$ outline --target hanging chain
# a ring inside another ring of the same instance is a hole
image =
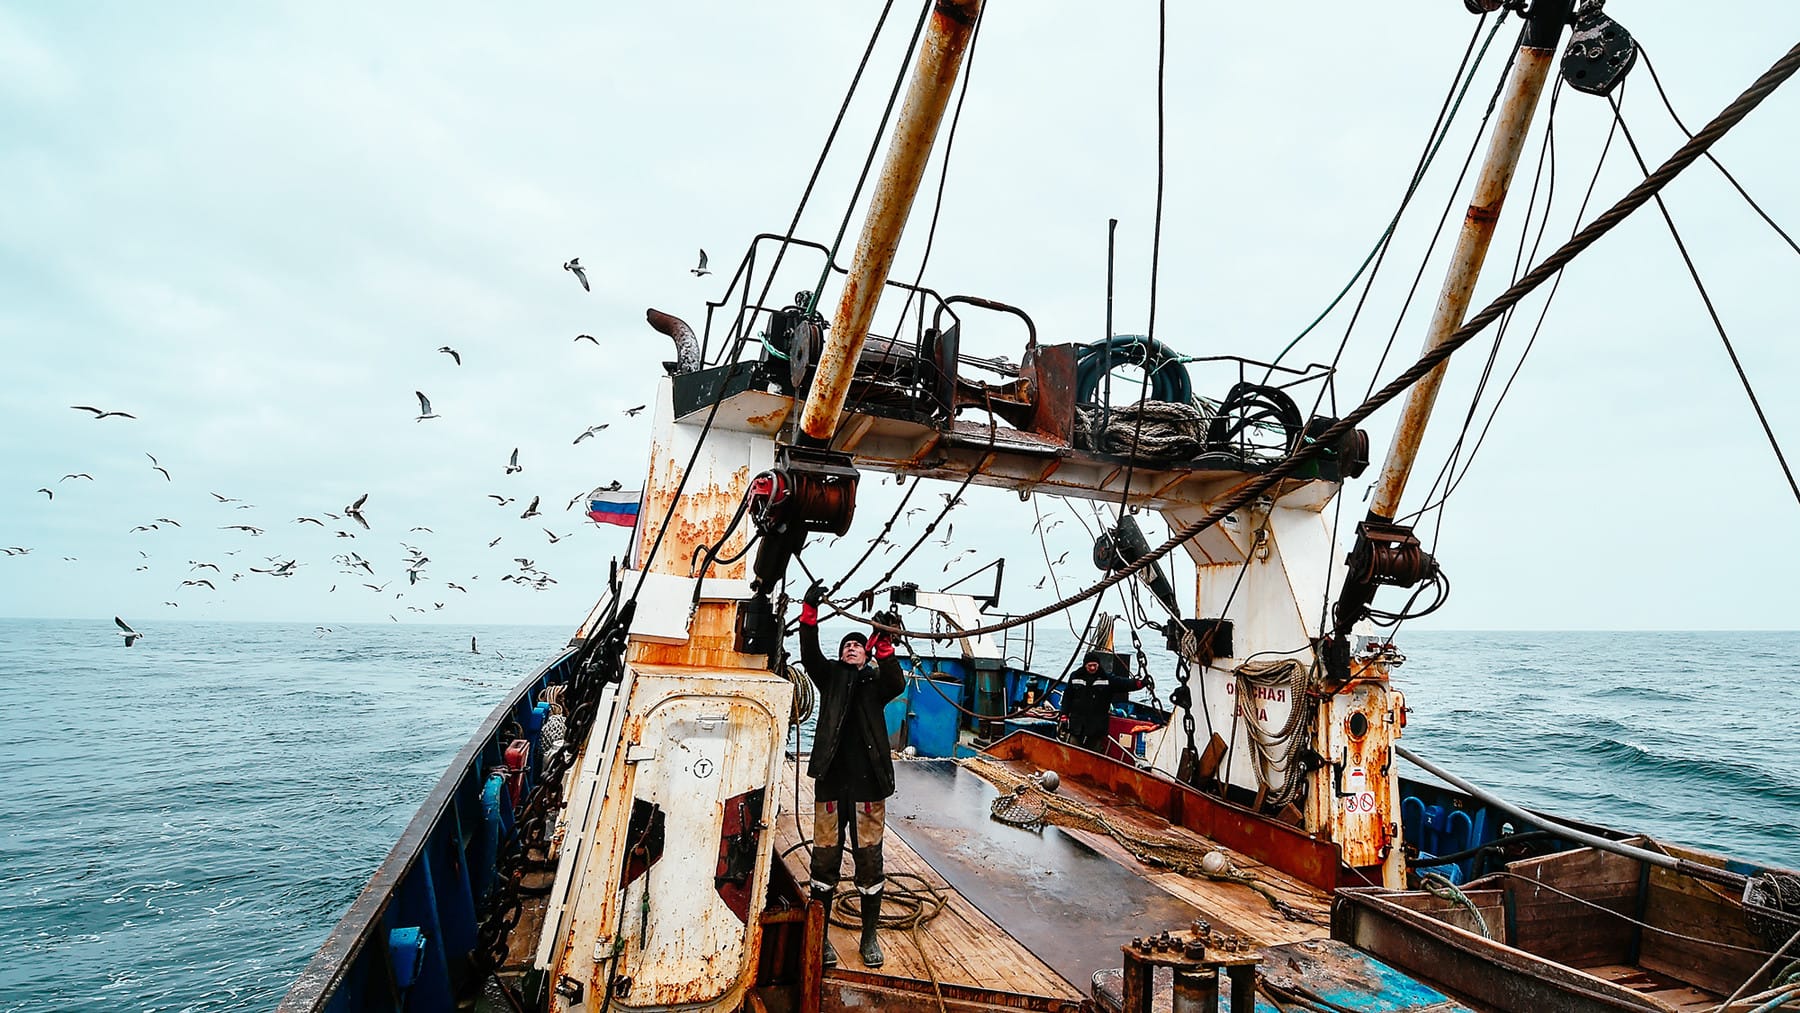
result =
[[[597,628],[571,666],[573,670],[561,699],[568,713],[567,734],[556,750],[544,754],[538,780],[526,800],[516,811],[512,837],[501,842],[501,850],[496,859],[496,881],[482,902],[473,957],[477,981],[486,980],[506,963],[510,931],[521,920],[524,896],[537,891],[523,885],[527,873],[549,868],[547,838],[550,832],[550,814],[562,810],[565,775],[587,741],[597,714],[603,686],[619,682],[623,672],[622,659],[635,602],[627,602],[613,617]]]

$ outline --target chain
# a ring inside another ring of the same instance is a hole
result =
[[[1190,661],[1198,652],[1197,638],[1191,630],[1184,630],[1180,642],[1176,671],[1179,686],[1171,695],[1170,702],[1183,708],[1182,722],[1185,743],[1177,768],[1177,779],[1187,784],[1197,786],[1199,779],[1200,755],[1195,738],[1196,724],[1193,713],[1195,704],[1191,689]]]
[[[496,882],[482,902],[473,957],[477,981],[487,979],[503,965],[508,955],[508,937],[522,916],[523,896],[539,891],[523,886],[526,873],[548,869],[549,813],[561,811],[565,776],[586,743],[595,720],[603,687],[621,680],[622,658],[635,602],[628,602],[589,636],[572,666],[572,673],[561,699],[567,711],[568,733],[557,748],[545,754],[537,783],[517,811],[512,836],[503,842],[496,860]],[[511,986],[501,983],[512,1001]]]

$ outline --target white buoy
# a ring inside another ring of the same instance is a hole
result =
[[[902,750],[903,756],[910,758],[916,758],[918,754],[917,746],[909,745]]]
[[[1059,775],[1053,770],[1044,770],[1039,774],[1037,782],[1040,787],[1047,792],[1055,793],[1060,785]]]
[[[1230,870],[1230,861],[1224,852],[1215,850],[1204,855],[1201,861],[1202,870],[1208,875],[1215,876],[1224,874]]]

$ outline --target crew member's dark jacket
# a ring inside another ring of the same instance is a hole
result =
[[[1123,699],[1134,690],[1143,688],[1144,683],[1137,679],[1108,675],[1103,665],[1099,672],[1089,675],[1084,666],[1075,669],[1069,676],[1062,700],[1062,710],[1069,720],[1069,734],[1078,740],[1107,732],[1111,704],[1118,699]]]
[[[817,625],[800,624],[801,661],[808,676],[818,688],[818,719],[806,775],[819,779],[833,767],[840,747],[861,747],[867,754],[853,759],[865,761],[870,775],[869,797],[849,799],[856,802],[884,800],[894,793],[894,774],[883,706],[905,690],[905,676],[892,656],[876,660],[874,671],[854,669],[843,662],[827,658],[820,650]]]

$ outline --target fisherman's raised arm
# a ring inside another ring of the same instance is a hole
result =
[[[802,666],[809,678],[821,687],[830,670],[830,663],[823,654],[819,644],[818,629],[818,604],[824,600],[826,586],[821,582],[814,582],[806,592],[799,620],[799,633]]]
[[[890,635],[883,631],[877,630],[872,632],[869,640],[870,652],[876,661],[878,674],[877,687],[879,697],[884,703],[900,696],[905,689],[905,676],[895,657],[895,648]],[[887,618],[889,626],[897,624],[899,617],[890,612],[883,616],[876,616],[877,621]]]

